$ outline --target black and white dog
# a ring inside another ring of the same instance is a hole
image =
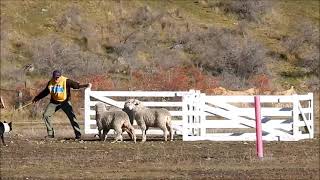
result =
[[[4,133],[10,132],[12,129],[12,122],[8,123],[5,121],[4,122],[0,122],[0,135],[2,142],[4,146],[7,146],[4,141]]]

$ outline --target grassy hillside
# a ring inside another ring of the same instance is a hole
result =
[[[253,1],[185,0],[170,0],[166,1],[148,0],[127,1],[119,0],[110,1],[24,0],[1,0],[1,88],[14,89],[28,84],[33,87],[37,87],[40,82],[48,78],[53,69],[60,68],[70,77],[86,81],[102,75],[100,85],[106,84],[110,81],[114,89],[133,89],[138,86],[139,78],[155,73],[161,74],[160,69],[174,69],[178,67],[195,68],[209,80],[202,83],[215,81],[214,85],[207,87],[224,86],[231,89],[243,89],[253,87],[260,83],[254,81],[260,77],[267,77],[269,89],[285,89],[293,85],[300,91],[316,91],[319,87],[318,69],[319,61],[319,23],[320,19],[319,10],[320,4],[318,0],[311,0],[303,1],[299,0],[263,1],[257,3]],[[35,68],[32,72],[25,68],[28,64]],[[194,79],[196,75],[186,75],[186,78]],[[190,81],[189,85],[192,89],[196,85]],[[139,72],[145,76],[138,76]]]

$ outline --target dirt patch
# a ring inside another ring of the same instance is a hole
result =
[[[295,142],[264,142],[264,160],[259,160],[256,156],[254,142],[214,142],[210,141],[184,142],[179,138],[172,142],[163,142],[160,136],[149,138],[147,142],[143,144],[139,143],[135,144],[126,137],[127,142],[111,144],[111,139],[106,142],[100,142],[91,135],[84,136],[82,142],[75,142],[72,138],[72,133],[67,133],[59,136],[54,141],[45,141],[40,135],[12,134],[5,139],[9,145],[8,147],[0,146],[1,154],[1,166],[0,170],[2,179],[98,179],[318,179],[320,175],[319,170],[319,139],[307,140]]]

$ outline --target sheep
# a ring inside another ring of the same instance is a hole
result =
[[[149,127],[157,127],[161,129],[164,133],[164,140],[167,141],[168,131],[169,130],[170,137],[170,141],[173,141],[173,129],[171,123],[171,116],[170,112],[166,109],[162,108],[148,108],[142,105],[142,104],[139,100],[135,99],[130,99],[125,102],[124,107],[124,111],[128,113],[129,117],[131,117],[130,121],[131,123],[135,119],[142,132],[142,142],[146,142],[146,131],[147,131]]]
[[[101,141],[105,141],[107,138],[107,133],[108,133],[110,129],[114,129],[116,134],[115,140],[112,142],[117,142],[118,140],[123,141],[122,133],[125,131],[127,132],[131,139],[133,139],[136,144],[136,139],[135,130],[130,122],[130,120],[126,112],[125,112],[120,109],[115,109],[107,110],[107,108],[105,104],[101,103],[97,103],[95,106],[96,114],[96,123],[98,128],[99,136]],[[103,130],[103,134],[101,134],[102,129]]]

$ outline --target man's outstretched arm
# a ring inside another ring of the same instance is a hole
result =
[[[38,101],[48,95],[50,92],[47,86],[45,87],[47,88],[43,89],[37,96],[36,95],[32,101],[34,103]]]
[[[72,87],[70,88],[77,89],[91,87],[91,83],[85,84],[81,84],[75,81],[68,79],[67,80],[67,86]]]

